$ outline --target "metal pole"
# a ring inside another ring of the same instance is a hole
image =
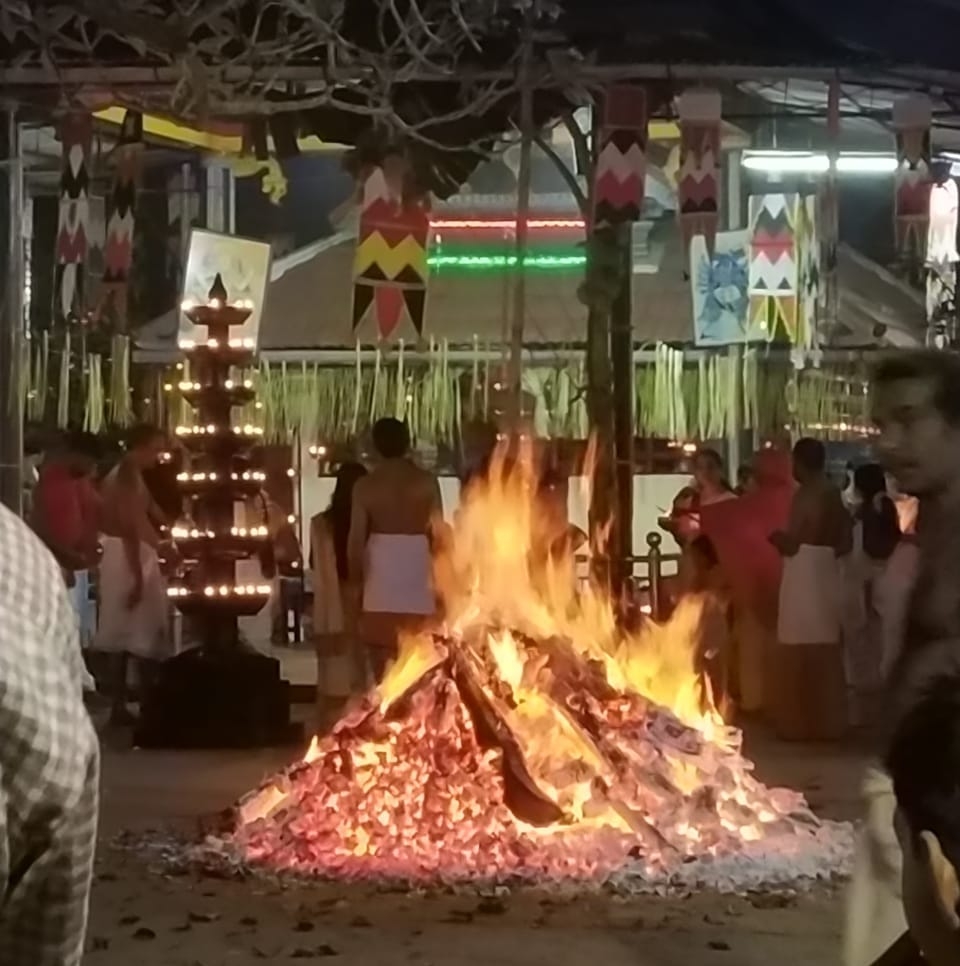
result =
[[[535,15],[535,3],[530,3],[526,9],[519,78],[520,86],[520,156],[517,182],[516,255],[507,382],[510,395],[510,418],[512,429],[518,429],[522,415],[522,382],[524,326],[527,305],[525,264],[528,246],[531,187],[531,160],[534,131],[532,67],[533,61],[533,27]]]
[[[205,173],[205,189],[206,193],[205,212],[206,227],[212,231],[231,232],[229,207],[225,187],[227,178],[225,166],[220,161],[212,160],[207,163]]]
[[[23,511],[23,399],[21,374],[24,318],[23,313],[23,243],[22,239],[23,193],[18,121],[15,108],[10,105],[0,106],[0,501],[18,516]]]
[[[654,531],[647,534],[646,540],[648,547],[648,576],[651,617],[656,621],[662,620],[663,598],[661,583],[662,577],[662,538],[660,534]]]

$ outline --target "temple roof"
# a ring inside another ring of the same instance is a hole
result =
[[[357,340],[370,345],[377,340],[372,322],[364,322],[356,332],[351,329],[352,275],[355,239],[351,231],[345,231],[274,262],[259,338],[263,352],[311,353],[318,350],[351,348]],[[843,244],[839,252],[839,322],[829,341],[835,347],[920,344],[925,330],[924,298],[877,264]],[[685,277],[682,244],[673,217],[637,226],[634,246],[633,315],[634,341],[639,345],[660,342],[691,344],[694,338],[690,281]],[[447,339],[451,346],[499,346],[510,324],[511,273],[505,270],[473,271],[455,268],[432,270],[423,332],[426,338]],[[529,271],[527,278],[526,345],[550,348],[583,346],[586,336],[586,310],[577,297],[583,269]],[[174,355],[178,316],[173,310],[143,327],[135,336],[137,345],[149,354]],[[418,338],[412,329],[403,327],[396,333],[410,344]]]

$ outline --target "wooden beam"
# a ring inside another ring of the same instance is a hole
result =
[[[242,132],[238,123],[214,125],[222,130],[205,129],[152,114],[144,114],[143,121],[145,135],[218,154],[241,154],[243,149]],[[345,146],[325,142],[315,135],[298,138],[298,146],[303,153],[324,152],[344,150]],[[114,105],[102,110],[95,111],[93,115],[96,120],[118,127],[122,124],[127,108]],[[227,133],[230,127],[236,128],[236,133]]]
[[[825,82],[837,77],[842,83],[908,90],[936,87],[946,94],[960,94],[960,71],[933,70],[919,66],[906,66],[896,69],[882,69],[876,66],[851,67],[847,64],[800,66],[746,64],[716,65],[661,62],[654,64],[627,63],[577,67],[564,77],[549,70],[541,70],[536,77],[537,87],[554,87],[575,82],[623,80],[738,81],[761,80],[821,80]],[[89,88],[91,92],[130,87],[174,87],[183,80],[180,66],[108,66],[70,67],[61,65],[8,67],[0,69],[0,85],[6,88],[26,87]],[[267,68],[225,66],[217,72],[222,84],[267,83],[274,87],[285,82],[315,83],[321,91],[325,83],[341,84],[363,78],[363,73],[331,72],[326,64],[273,66]],[[465,68],[454,75],[412,74],[406,80],[411,82],[464,83],[515,79],[514,67],[492,70],[473,70]]]

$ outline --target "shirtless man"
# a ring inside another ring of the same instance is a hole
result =
[[[93,648],[114,655],[112,723],[119,724],[130,722],[126,704],[127,665],[130,655],[143,661],[159,660],[165,656],[167,606],[165,586],[161,573],[158,552],[163,540],[159,528],[165,521],[144,482],[143,472],[157,463],[164,446],[164,436],[153,426],[136,426],[128,433],[126,454],[104,480],[101,488],[102,504],[103,555],[100,568],[100,595],[99,626]]]
[[[898,654],[886,655],[892,666],[888,676],[888,700],[884,731],[889,734],[939,677],[956,674],[960,664],[960,590],[957,567],[960,557],[960,357],[951,351],[900,351],[890,354],[874,370],[872,382],[873,418],[879,432],[875,445],[879,459],[896,480],[899,491],[918,498],[915,544],[916,572],[903,572],[902,581],[912,584]],[[847,910],[845,962],[849,966],[866,966],[906,931],[900,887],[901,853],[893,833],[894,795],[886,769],[871,767],[863,784],[867,820],[858,853]]]
[[[431,576],[431,539],[443,512],[438,480],[410,460],[410,436],[405,422],[385,417],[373,426],[373,442],[381,460],[369,475],[357,481],[354,491],[348,550],[350,579],[363,587],[359,638],[367,646],[375,679],[380,681],[389,661],[396,656],[400,634],[420,627],[437,611]]]
[[[846,690],[841,638],[842,570],[839,560],[852,549],[852,522],[844,507],[839,490],[825,476],[825,449],[818,440],[803,438],[793,448],[793,469],[798,488],[794,493],[787,530],[773,533],[770,539],[783,558],[779,605],[775,674],[779,682],[772,708],[778,735],[785,740],[831,740],[841,736],[846,726]]]

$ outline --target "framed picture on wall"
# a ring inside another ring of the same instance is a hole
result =
[[[258,344],[260,321],[264,312],[271,267],[271,246],[264,242],[195,228],[191,233],[181,296],[181,305],[206,301],[217,274],[221,276],[230,303],[245,302],[252,304],[252,311],[244,325],[231,330],[231,338],[253,339]],[[206,338],[206,329],[196,328],[181,310],[178,337],[182,340]]]

